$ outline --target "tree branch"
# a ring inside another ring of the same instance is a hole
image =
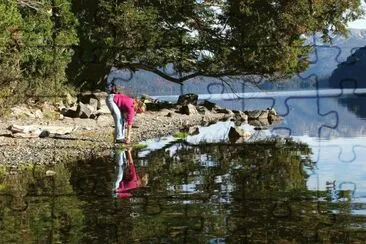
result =
[[[41,11],[40,6],[42,7],[43,4],[41,2],[29,0],[17,0],[17,3],[22,6],[31,8],[32,9],[38,12],[39,11]]]
[[[225,71],[216,73],[212,73],[206,72],[208,73],[200,72],[201,71],[191,73],[177,78],[172,75],[170,75],[153,66],[147,64],[137,63],[126,63],[119,65],[119,67],[123,67],[128,68],[135,71],[136,70],[143,70],[148,71],[154,73],[167,80],[174,83],[181,85],[187,80],[197,77],[204,77],[221,78],[227,76],[239,76],[256,75],[255,73],[251,72],[246,72],[248,73],[243,72],[233,71]]]

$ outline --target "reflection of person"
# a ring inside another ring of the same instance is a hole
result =
[[[133,195],[129,191],[139,187],[146,186],[148,182],[148,175],[146,174],[141,177],[138,176],[136,170],[132,157],[131,150],[123,151],[119,150],[116,154],[116,158],[118,163],[118,169],[119,167],[117,179],[115,183],[115,189],[116,197],[121,198],[127,198]]]

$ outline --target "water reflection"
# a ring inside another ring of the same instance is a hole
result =
[[[127,150],[120,150],[116,149],[115,152],[116,163],[118,171],[114,189],[114,196],[120,198],[127,198],[132,196],[131,191],[139,187],[146,186],[148,183],[148,174],[144,174],[140,177],[137,173],[133,160],[131,149]]]
[[[0,174],[0,242],[5,243],[20,241],[24,243],[54,242],[69,243],[208,243],[217,241],[229,243],[278,242],[314,243],[331,242],[345,243],[351,241],[366,242],[366,217],[360,210],[366,209],[362,203],[355,203],[351,201],[355,191],[351,184],[343,183],[339,189],[334,181],[329,181],[326,189],[308,190],[307,182],[317,168],[317,164],[312,161],[312,149],[306,144],[287,139],[276,139],[241,144],[187,144],[182,140],[139,157],[137,150],[115,151],[113,157],[109,156],[54,166],[39,166],[15,170],[4,168]],[[146,187],[138,187],[146,174],[150,180]],[[128,167],[135,172],[129,181],[126,173]],[[134,179],[133,187],[123,187],[124,181],[130,182]],[[111,192],[115,192],[117,197],[112,197]],[[122,193],[122,199],[118,198],[118,193]]]
[[[72,187],[70,183],[70,173],[65,167],[65,165],[47,166],[33,165],[35,166],[22,166],[22,168],[1,168],[0,173],[0,243],[81,243],[83,223],[85,217],[82,209],[82,201],[74,195]]]

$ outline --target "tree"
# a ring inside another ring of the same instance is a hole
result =
[[[2,31],[0,33],[0,85],[2,88],[0,92],[0,108],[4,107],[4,97],[13,94],[12,87],[14,85],[14,81],[20,73],[19,61],[20,57],[19,53],[17,49],[17,42],[20,37],[19,28],[22,22],[20,14],[17,10],[17,5],[13,2],[9,2],[5,3],[1,2],[0,5],[0,26]]]
[[[311,50],[311,45],[307,45],[304,36],[317,32],[321,32],[325,41],[331,41],[331,34],[341,34],[346,35],[346,23],[357,18],[362,14],[359,0],[321,0],[317,1],[307,0],[294,1],[272,0],[239,0],[197,1],[193,0],[175,1],[153,0],[135,1],[131,0],[115,1],[100,0],[96,3],[99,7],[94,20],[98,24],[92,32],[88,32],[89,43],[105,50],[101,55],[106,64],[112,64],[127,68],[133,71],[142,70],[153,72],[170,81],[181,84],[186,80],[197,76],[218,77],[239,77],[256,74],[277,77],[287,76],[304,70],[308,66],[307,59],[308,55]],[[170,72],[164,72],[171,66]]]
[[[1,106],[13,104],[9,97],[21,102],[27,96],[46,96],[47,98],[61,95],[67,85],[66,80],[65,70],[72,57],[73,51],[70,45],[78,43],[75,28],[77,21],[71,11],[71,0],[18,0],[16,1],[2,1],[0,4],[1,14],[0,26],[2,26],[0,45],[0,65],[1,69],[0,78],[2,90],[1,99],[8,101]]]

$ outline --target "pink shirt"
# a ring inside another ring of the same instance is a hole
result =
[[[132,196],[133,195],[129,192],[128,191],[139,187],[137,181],[138,183],[138,180],[136,170],[134,165],[132,164],[127,168],[129,168],[131,176],[132,177],[130,181],[126,182],[122,180],[119,184],[119,186],[117,190],[117,196],[120,198],[124,198]]]
[[[134,120],[135,113],[134,108],[134,99],[126,95],[122,94],[115,94],[114,97],[114,101],[119,108],[122,114],[124,114],[126,120],[128,125],[132,125]]]

